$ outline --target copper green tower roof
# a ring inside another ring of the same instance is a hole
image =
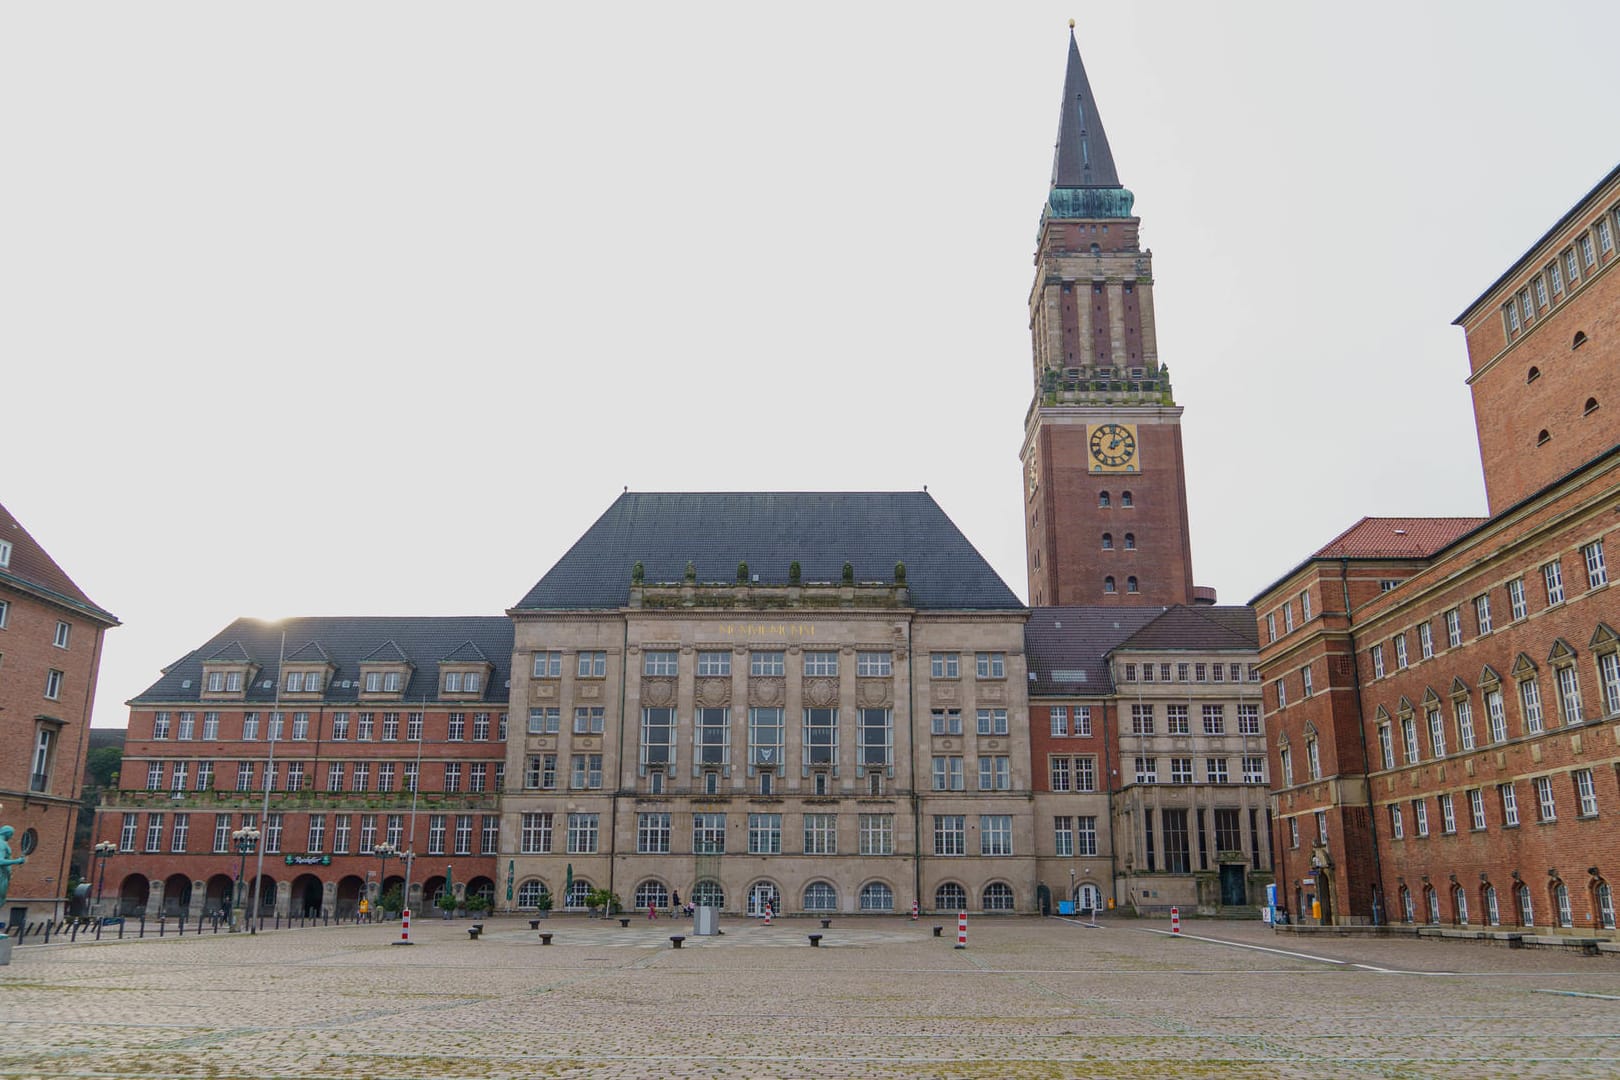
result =
[[[1099,111],[1086,74],[1071,23],[1071,31],[1047,214],[1062,218],[1130,217],[1134,195],[1121,185]]]

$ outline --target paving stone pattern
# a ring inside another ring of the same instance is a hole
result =
[[[929,919],[839,918],[828,931],[806,918],[779,920],[771,927],[731,919],[722,938],[692,938],[677,952],[667,941],[685,922],[610,924],[560,916],[544,924],[556,943],[545,948],[523,920],[490,919],[483,940],[469,941],[464,922],[419,921],[414,947],[392,946],[398,926],[320,928],[266,934],[22,947],[0,974],[0,1078],[151,1077],[274,1080],[282,1078],[777,1077],[1475,1077],[1499,1074],[1567,1078],[1620,1076],[1620,960],[1460,943],[1343,940],[1300,942],[1253,924],[1188,922],[1186,937],[1173,939],[1156,923],[1120,920],[1092,930],[1064,920],[972,919],[968,950],[954,949],[954,919],[936,940]]]

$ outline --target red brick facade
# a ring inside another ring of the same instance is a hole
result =
[[[0,766],[0,824],[13,827],[12,854],[26,856],[26,862],[13,868],[5,910],[0,910],[0,925],[65,914],[72,863],[72,849],[104,632],[118,620],[91,603],[10,514],[0,506],[0,654],[4,674],[0,681]]]
[[[1610,584],[1610,562],[1620,541],[1620,446],[1604,403],[1620,372],[1620,349],[1612,332],[1619,307],[1609,275],[1620,187],[1619,171],[1598,187],[1458,321],[1467,329],[1483,464],[1494,517],[1485,520],[1364,520],[1256,598],[1276,809],[1278,877],[1292,917],[1336,923],[1377,921],[1514,926],[1614,937],[1614,886],[1620,883],[1620,843],[1604,820],[1620,811],[1620,604]],[[1575,250],[1580,286],[1549,268]],[[1580,253],[1580,236],[1593,239],[1592,264]]]

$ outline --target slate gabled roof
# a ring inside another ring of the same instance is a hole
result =
[[[734,582],[739,562],[745,561],[761,585],[786,585],[790,562],[800,562],[803,583],[840,581],[845,561],[853,564],[856,581],[893,581],[896,562],[905,562],[910,601],[916,609],[973,610],[1022,610],[1023,604],[930,496],[923,492],[625,493],[619,497],[570,549],[514,607],[513,611],[615,609],[627,604],[633,563],[643,562],[647,584],[681,581],[688,561],[695,563],[698,582]]]
[[[223,663],[252,663],[251,659],[246,652],[241,643],[233,640],[229,642],[207,657],[208,660]]]
[[[0,539],[11,544],[11,552],[8,565],[0,568],[0,583],[13,585],[44,599],[76,610],[109,626],[121,625],[117,618],[91,601],[87,596],[4,506],[0,504]]]
[[[330,662],[331,658],[317,641],[309,641],[287,654],[286,660],[290,662]]]
[[[488,662],[488,657],[480,650],[476,644],[469,640],[461,643],[456,649],[449,654],[441,658],[441,662]]]
[[[323,617],[295,618],[274,622],[240,618],[167,668],[158,681],[128,703],[132,705],[199,701],[204,660],[222,657],[228,662],[252,662],[261,669],[245,695],[248,702],[268,706],[275,698],[284,629],[291,662],[294,642],[330,661],[337,667],[322,697],[328,702],[358,702],[360,690],[359,662],[378,654],[387,655],[390,643],[399,659],[415,665],[401,703],[437,699],[437,659],[470,646],[495,666],[480,698],[495,708],[507,703],[514,630],[510,618],[495,617]]]
[[[384,642],[369,653],[359,658],[362,663],[405,663],[410,661],[394,641],[390,640]]]
[[[1207,651],[1230,650],[1255,651],[1258,647],[1258,627],[1253,609],[1248,607],[1205,607],[1173,605],[1116,646],[1116,650]]]
[[[1164,613],[1165,609],[1157,606],[1139,608],[1078,606],[1033,608],[1025,630],[1026,663],[1030,674],[1029,691],[1030,695],[1108,695],[1113,690],[1106,656],[1110,651]]]

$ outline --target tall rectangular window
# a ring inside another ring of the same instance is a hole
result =
[[[1401,722],[1405,754],[1405,763],[1409,765],[1417,763],[1420,759],[1420,752],[1416,724],[1410,716],[1402,718]]]
[[[964,789],[963,760],[961,756],[953,755],[937,755],[932,758],[931,769],[933,791],[959,791]]]
[[[1598,667],[1603,690],[1605,713],[1610,716],[1620,711],[1620,653],[1608,652],[1598,657]]]
[[[894,851],[894,814],[860,814],[859,819],[860,855],[892,855]]]
[[[1437,706],[1426,709],[1426,715],[1433,752],[1436,758],[1444,757],[1447,751],[1445,733],[1441,711]]]
[[[979,791],[1001,791],[1010,789],[1010,758],[1004,755],[982,755],[978,758],[979,772]]]
[[[806,813],[804,817],[804,855],[835,855],[837,851],[837,818],[835,814],[819,813]]]
[[[1237,705],[1239,734],[1246,735],[1261,735],[1260,722],[1260,708],[1258,703],[1241,703]]]
[[[171,833],[171,852],[184,853],[187,849],[189,833],[189,813],[175,813]],[[312,851],[318,851],[318,848],[311,848]]]
[[[539,813],[530,812],[521,814],[520,823],[520,854],[550,854],[552,843],[553,814],[549,813]]]
[[[1172,873],[1191,873],[1191,863],[1186,809],[1167,809],[1163,810],[1161,819],[1163,835],[1165,870]]]
[[[1448,647],[1453,648],[1458,647],[1461,643],[1461,632],[1460,615],[1458,609],[1454,608],[1446,611],[1444,616],[1447,630]]]
[[[804,713],[804,725],[803,744],[804,764],[808,766],[822,766],[836,764],[838,756],[838,708],[805,708]]]
[[[1556,669],[1555,675],[1557,684],[1559,708],[1562,723],[1566,726],[1583,723],[1582,703],[1577,672],[1573,663],[1567,663]]]
[[[598,833],[599,813],[569,813],[567,824],[567,841],[569,854],[595,854],[598,849]]]
[[[1391,727],[1387,722],[1378,726],[1377,733],[1383,769],[1393,769],[1395,765],[1395,759]]]
[[[1520,821],[1516,798],[1516,793],[1512,783],[1505,783],[1498,786],[1499,795],[1501,800],[1503,811],[1504,826],[1518,826]]]
[[[1494,744],[1507,741],[1507,730],[1504,700],[1501,690],[1493,688],[1484,693],[1491,740]]]
[[[976,677],[980,679],[1001,679],[1006,677],[1005,666],[1005,654],[1000,652],[984,652],[975,654]]]
[[[1601,539],[1584,546],[1581,550],[1585,564],[1588,583],[1588,588],[1595,588],[1607,584],[1607,575],[1603,544]]]
[[[721,854],[725,853],[726,815],[722,813],[693,813],[693,849],[695,854]]]
[[[1533,677],[1522,680],[1519,684],[1520,695],[1526,734],[1538,734],[1544,732],[1544,721],[1538,684]]]
[[[1482,636],[1491,632],[1492,628],[1492,621],[1490,599],[1488,593],[1475,598],[1474,604],[1478,634]]]
[[[640,763],[644,770],[666,768],[675,765],[674,739],[675,733],[675,710],[667,707],[647,707],[642,709],[642,724],[640,754]]]
[[[1564,602],[1564,593],[1561,570],[1561,563],[1556,560],[1546,564],[1542,567],[1548,607]]]
[[[1431,623],[1426,621],[1419,624],[1418,629],[1420,648],[1420,654],[1423,659],[1430,659],[1434,654],[1434,649]]]
[[[986,856],[1013,855],[1012,815],[980,815],[980,854]]]
[[[1527,617],[1527,605],[1525,597],[1523,578],[1514,578],[1507,583],[1511,618],[1515,621],[1521,620]]]
[[[1053,736],[1067,736],[1069,731],[1069,714],[1067,706],[1052,706],[1049,711],[1050,725],[1050,731]]]
[[[1075,856],[1080,857],[1095,857],[1097,853],[1097,818],[1093,815],[1076,816]]]
[[[1132,712],[1132,734],[1139,735],[1150,735],[1154,733],[1154,706],[1150,703],[1133,703],[1131,708]]]
[[[1092,734],[1092,719],[1090,706],[1075,706],[1073,712],[1073,732],[1075,736],[1090,738]]]
[[[756,767],[775,768],[782,766],[784,721],[782,708],[757,707],[749,709],[749,743],[750,763]]]
[[[433,855],[442,855],[446,853],[446,814],[430,814],[428,818],[428,854]]]
[[[666,854],[670,853],[671,829],[671,814],[666,812],[654,812],[637,814],[637,852],[644,854]]]
[[[1203,704],[1202,709],[1203,734],[1210,735],[1225,735],[1225,729],[1224,704]]]
[[[1545,776],[1535,777],[1533,782],[1537,793],[1539,820],[1545,822],[1556,820],[1556,810],[1554,790],[1551,777]]]
[[[977,714],[977,733],[981,736],[1007,736],[1010,730],[1009,726],[1008,713],[1006,709],[978,709]]]
[[[160,851],[163,829],[163,813],[150,813],[148,817],[148,825],[145,846],[146,853],[155,853]]]
[[[729,749],[730,743],[730,708],[698,708],[694,711],[694,753],[698,766],[724,766],[730,763]]]
[[[1590,769],[1575,770],[1573,776],[1580,809],[1579,812],[1582,817],[1595,817],[1598,813],[1598,805],[1593,774]]]
[[[1472,828],[1477,831],[1485,830],[1487,826],[1486,821],[1484,797],[1482,789],[1470,789],[1468,793]]]
[[[1167,723],[1167,732],[1171,735],[1190,735],[1189,718],[1189,706],[1185,704],[1171,703],[1166,705]]]
[[[1458,731],[1461,749],[1465,751],[1471,751],[1476,749],[1476,737],[1470,701],[1466,698],[1457,698],[1454,703]]]
[[[877,708],[862,708],[857,711],[858,762],[865,768],[886,768],[892,764],[893,734],[892,710]]]
[[[934,854],[938,856],[965,855],[965,815],[935,815],[934,820]]]
[[[960,677],[960,657],[958,653],[935,652],[930,654],[930,673],[932,678],[949,678],[954,679]]]
[[[1057,857],[1072,857],[1074,853],[1074,835],[1073,818],[1069,816],[1059,816],[1054,818],[1054,831],[1055,853]]]

